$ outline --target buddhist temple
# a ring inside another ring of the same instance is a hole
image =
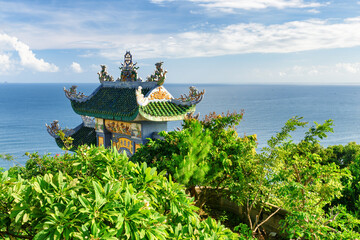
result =
[[[138,77],[137,71],[138,67],[133,62],[131,53],[127,51],[124,57],[124,62],[120,68],[121,74],[117,80],[108,74],[105,65],[101,65],[102,70],[98,73],[100,84],[89,96],[77,91],[77,87],[73,86],[68,90],[64,88],[65,96],[69,99],[74,112],[81,115],[82,123],[74,129],[63,129],[62,131],[66,136],[70,136],[74,139],[72,143],[73,148],[84,144],[111,147],[115,147],[119,151],[125,151],[130,157],[148,138],[153,139],[159,138],[158,133],[167,130],[167,121],[183,120],[188,114],[192,114],[195,110],[196,104],[200,102],[204,95],[204,91],[200,92],[194,87],[190,87],[190,93],[182,95],[178,98],[174,98],[166,89],[163,85],[165,80],[167,71],[163,70],[161,62],[155,64],[155,72],[144,81]],[[58,134],[61,129],[59,125],[58,121],[54,121],[50,126],[46,125],[49,133],[55,140],[59,147],[65,146]]]

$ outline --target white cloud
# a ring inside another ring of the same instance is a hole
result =
[[[9,54],[4,54],[0,55],[0,61],[4,64],[2,70],[7,69],[15,68],[17,64],[31,69],[36,71],[43,72],[54,72],[58,71],[58,67],[56,65],[46,62],[42,59],[36,58],[35,54],[30,50],[29,46],[24,43],[20,41],[15,37],[12,37],[6,34],[0,34],[0,41],[1,51],[10,52],[16,51],[20,59],[20,61],[18,64],[15,60],[11,59]]]
[[[280,77],[285,77],[287,74],[284,72],[280,72],[278,73]]]
[[[314,2],[305,2],[302,0],[242,0],[189,0],[187,1],[195,3],[200,6],[212,11],[220,11],[228,13],[232,13],[236,10],[255,10],[269,8],[275,8],[279,9],[290,8],[310,8],[319,7],[325,5],[320,3]],[[173,0],[153,0],[150,2],[157,4],[163,4],[166,2],[173,2]]]
[[[5,74],[9,72],[12,68],[12,63],[10,59],[10,55],[4,54],[2,55],[0,55],[0,74]]]
[[[83,71],[79,63],[73,62],[70,67],[71,68],[73,72],[78,73],[84,72]]]
[[[166,2],[172,2],[176,0],[151,0],[149,1],[155,4],[162,4]]]
[[[309,13],[313,13],[316,14],[320,13],[320,11],[316,9],[312,9],[308,10]]]
[[[113,14],[105,15],[98,11],[88,11],[84,9],[77,14],[73,10],[69,12],[56,10],[48,11],[39,7],[40,14],[46,21],[47,25],[42,24],[10,23],[5,26],[6,30],[23,39],[34,49],[87,49],[83,57],[100,54],[101,56],[116,60],[122,59],[125,50],[131,50],[135,55],[137,59],[158,57],[163,58],[175,58],[209,56],[250,53],[284,53],[323,49],[342,48],[360,46],[360,17],[341,20],[318,20],[314,19],[299,21],[286,22],[281,24],[241,23],[224,26],[209,26],[200,30],[195,30],[180,32],[180,30],[170,33],[164,32],[156,34],[147,34],[134,32],[128,33],[110,30],[106,28],[99,28],[89,27],[88,21],[95,19],[104,25],[114,19],[106,19]],[[312,9],[321,3],[308,0],[269,0],[237,1],[223,0],[224,6],[239,8],[245,7],[249,4],[258,4],[269,7],[307,7]],[[220,6],[220,0],[191,0],[199,4],[216,4]],[[169,1],[167,0],[152,0],[157,3]],[[23,11],[27,10],[26,5]]]
[[[289,77],[289,78],[297,76],[298,77],[321,76],[350,76],[356,74],[360,74],[360,62],[341,62],[336,64],[328,65],[322,65],[304,66],[300,66],[296,65],[285,69],[281,69],[277,74],[281,77]]]
[[[214,56],[234,54],[253,53],[286,53],[322,49],[344,48],[349,47],[360,46],[360,17],[346,19],[341,22],[333,22],[322,20],[317,20],[295,21],[282,24],[267,25],[254,23],[246,24],[234,24],[212,32],[187,32],[171,35],[164,34],[160,35],[134,36],[129,37],[130,41],[118,41],[116,47],[101,50],[102,55],[111,59],[118,59],[125,49],[130,49],[136,54],[137,58],[158,57],[167,57],[172,58],[191,57]]]
[[[336,66],[337,70],[355,74],[356,73],[360,72],[360,63],[358,62],[354,63],[340,63],[336,64]]]
[[[251,10],[256,9],[263,9],[272,7],[280,9],[289,8],[298,8],[319,7],[323,4],[313,2],[309,3],[305,3],[304,1],[300,0],[250,0],[252,1],[244,0],[189,0],[191,1],[199,4],[199,5],[209,9],[215,9],[223,11],[227,11],[237,9]]]
[[[313,68],[308,71],[308,75],[313,76],[315,76],[319,74],[319,70],[315,68]]]
[[[93,52],[86,52],[88,53],[77,55],[80,57],[86,58],[93,57],[94,57],[95,53]]]
[[[101,69],[100,65],[92,64],[90,66],[91,70],[100,71]]]

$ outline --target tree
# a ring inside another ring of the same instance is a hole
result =
[[[351,142],[344,146],[340,145],[330,146],[326,148],[322,148],[319,153],[323,159],[324,164],[334,163],[342,169],[348,169],[351,174],[351,178],[342,178],[342,183],[345,187],[342,191],[342,195],[340,198],[334,199],[328,207],[330,208],[340,204],[347,207],[345,208],[358,218],[360,217],[359,206],[360,208],[360,198],[359,200],[360,192],[360,146],[354,142]]]
[[[46,156],[46,161],[39,161],[40,156],[33,154],[29,156],[38,158],[26,167],[14,167],[4,172],[0,172],[0,234],[1,238],[20,239],[150,239],[238,239],[237,235],[212,219],[200,220],[192,199],[185,192],[183,186],[164,176],[165,172],[158,173],[155,168],[149,168],[146,163],[139,164],[128,161],[126,155],[119,154],[116,150],[84,146],[78,148],[74,154],[61,155],[56,157]],[[59,165],[59,169],[52,167]],[[30,173],[37,174],[32,177]],[[42,171],[34,170],[38,168]]]
[[[148,163],[167,171],[178,182],[185,184],[189,190],[197,185],[203,187],[202,195],[198,196],[193,193],[196,198],[198,206],[202,206],[206,201],[201,197],[206,196],[206,190],[216,191],[219,197],[229,198],[244,207],[250,229],[253,235],[262,234],[261,230],[264,224],[281,209],[287,209],[289,214],[284,223],[284,231],[293,237],[313,236],[315,238],[322,234],[313,227],[322,225],[320,229],[327,229],[327,236],[333,235],[339,232],[345,234],[352,233],[353,228],[338,227],[342,219],[349,217],[344,209],[340,208],[341,213],[335,213],[336,209],[332,209],[333,215],[325,213],[324,207],[336,198],[340,197],[343,187],[341,179],[349,177],[349,172],[345,169],[341,169],[334,163],[325,163],[319,153],[320,149],[319,140],[325,138],[328,132],[332,132],[332,121],[328,120],[323,124],[315,124],[306,132],[304,137],[298,144],[289,140],[290,134],[299,127],[303,127],[308,124],[299,117],[295,117],[289,120],[278,134],[268,141],[268,147],[264,148],[261,153],[255,154],[256,136],[246,136],[239,138],[234,127],[239,124],[243,114],[227,114],[217,115],[213,112],[202,121],[192,118],[186,119],[183,124],[183,130],[166,133],[162,133],[164,140],[151,141],[137,152],[132,159],[137,162],[148,158]],[[301,221],[309,222],[315,213],[317,221],[307,225]],[[263,213],[270,210],[269,203],[273,206],[272,211],[265,218]],[[257,211],[254,219],[251,215],[253,211]],[[193,175],[197,171],[202,171],[200,175]],[[299,220],[292,221],[299,216]],[[191,173],[186,177],[186,173]],[[330,226],[338,226],[334,228]]]
[[[228,194],[228,187],[235,181],[242,181],[243,175],[234,176],[232,173],[237,169],[243,166],[246,160],[255,156],[256,136],[246,136],[239,138],[235,128],[240,122],[244,113],[229,113],[219,115],[215,113],[211,113],[201,121],[194,117],[190,117],[184,120],[183,129],[178,131],[167,132],[160,132],[164,140],[151,140],[143,147],[138,150],[130,160],[137,162],[145,161],[151,166],[156,166],[158,169],[167,171],[168,174],[173,176],[176,181],[185,185],[197,202],[197,206],[202,207],[205,202],[204,196],[209,189]],[[195,190],[195,186],[202,186],[201,194],[198,196]]]
[[[305,133],[305,137],[297,144],[290,141],[285,141],[278,145],[272,145],[273,141],[269,142],[270,151],[275,153],[274,161],[266,178],[269,179],[276,197],[273,199],[274,203],[290,212],[283,223],[284,231],[288,233],[290,238],[315,239],[339,239],[345,236],[359,237],[360,235],[352,230],[360,222],[345,211],[347,210],[340,206],[330,209],[328,213],[325,212],[324,207],[335,199],[341,197],[343,188],[342,179],[351,177],[347,169],[342,169],[334,163],[325,162],[319,154],[319,139],[327,138],[327,133],[332,131],[332,120],[328,120],[323,124],[316,124]],[[301,126],[305,125],[296,118],[286,124],[286,126]],[[349,222],[345,226],[344,222]]]

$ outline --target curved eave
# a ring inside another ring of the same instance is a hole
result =
[[[75,101],[80,103],[85,102],[89,100],[102,88],[102,84],[96,88],[91,95],[83,97],[84,98],[80,98],[68,96],[68,93],[67,95],[65,91],[65,93],[66,98],[67,98],[71,101]],[[65,90],[65,88],[63,89]]]
[[[134,86],[127,84],[128,85],[118,84],[113,84],[113,87],[109,86],[104,86],[100,88],[87,101],[79,102],[71,99],[71,105],[75,113],[92,117],[107,119],[111,120],[128,121],[133,121],[138,116],[139,112],[139,107],[137,103]],[[142,94],[147,94],[147,92],[151,90],[151,88],[142,88]]]
[[[115,114],[104,111],[96,111],[82,110],[74,107],[72,101],[72,107],[75,113],[79,114],[80,115],[84,115],[97,118],[101,118],[105,119],[123,121],[131,121],[135,119],[138,116],[139,112],[139,108],[137,108],[132,112],[125,114],[124,113],[118,114],[115,113]]]
[[[203,95],[197,100],[184,101],[177,99],[172,99],[171,102],[177,105],[182,106],[188,106],[195,105],[201,102],[203,98]]]
[[[71,150],[75,150],[78,146],[85,145],[96,145],[96,133],[94,128],[86,127],[85,127],[82,122],[78,127],[74,128],[78,130],[72,134],[68,136],[71,137],[74,139],[72,143],[72,147]],[[55,138],[57,145],[61,148],[65,147],[61,139],[58,137],[59,138]]]
[[[183,120],[188,113],[196,112],[195,111],[196,106],[194,105],[189,107],[183,113],[179,114],[161,114],[161,113],[156,115],[148,113],[145,109],[147,107],[140,107],[139,110],[139,114],[144,118],[151,121],[172,121]]]

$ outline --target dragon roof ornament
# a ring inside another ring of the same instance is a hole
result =
[[[77,92],[77,86],[73,85],[68,91],[64,86],[64,91],[67,98],[71,100],[83,100],[87,98],[88,96],[85,95],[81,92]]]
[[[185,106],[195,105],[196,104],[200,102],[203,98],[205,91],[206,90],[201,91],[201,92],[197,90],[197,88],[193,86],[189,87],[189,94],[187,95],[185,94],[180,96],[182,97],[175,99],[170,100],[175,104]]]
[[[59,131],[61,131],[66,135],[64,136],[69,136],[73,134],[76,131],[73,129],[64,129],[63,131],[59,125],[59,121],[58,120],[54,120],[50,125],[45,124],[46,127],[48,132],[52,137],[57,138],[60,136],[58,135]]]
[[[100,83],[107,82],[114,82],[114,78],[110,75],[107,72],[106,65],[100,65],[101,67],[101,71],[97,73],[99,75],[99,79]]]
[[[118,68],[122,71],[121,72],[120,77],[116,79],[116,82],[141,82],[143,81],[140,77],[139,79],[137,71],[139,68],[136,62],[134,64],[130,51],[127,51],[124,56],[124,63],[121,63],[121,67]],[[166,77],[167,71],[163,69],[163,62],[159,62],[155,64],[155,73],[147,77],[146,82],[156,82],[158,86],[160,86],[164,84]],[[108,73],[105,65],[99,65],[101,66],[101,70],[102,71],[98,72],[99,78],[100,83],[111,82],[115,82],[113,77],[110,75]]]
[[[150,76],[147,77],[147,81],[150,82],[158,82],[156,83],[160,86],[163,85],[164,82],[166,77],[167,71],[162,68],[162,66],[163,62],[159,62],[155,64],[156,70],[155,68],[155,73]]]
[[[54,120],[50,125],[50,126],[46,124],[45,125],[49,134],[53,137],[55,138],[60,137],[57,135],[58,133],[61,129],[59,125],[59,121],[58,120]]]

